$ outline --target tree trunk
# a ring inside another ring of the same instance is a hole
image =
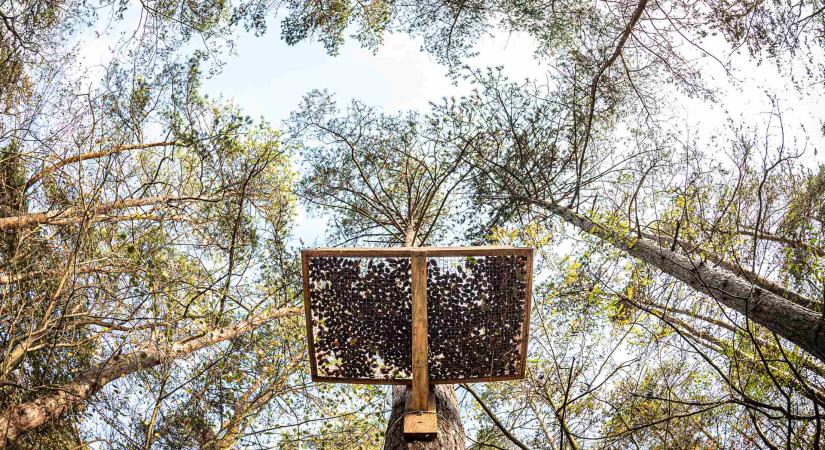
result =
[[[95,368],[80,376],[74,381],[50,390],[45,394],[31,401],[17,405],[0,414],[0,449],[20,437],[24,433],[36,429],[56,417],[60,416],[76,405],[84,402],[112,381],[140,370],[158,365],[162,362],[184,357],[196,351],[236,337],[255,329],[262,324],[281,317],[302,314],[302,308],[281,308],[233,325],[214,330],[194,339],[184,339],[165,345],[147,344],[127,354],[114,356]]]
[[[406,441],[403,432],[403,416],[405,408],[406,395],[411,395],[410,388],[406,386],[393,386],[392,393],[393,400],[392,409],[385,436],[384,450],[463,450],[465,446],[465,433],[459,416],[457,400],[455,394],[455,385],[433,385],[435,395],[438,418],[438,435],[430,441]]]
[[[406,404],[406,398],[412,394],[410,386],[397,385],[392,387],[392,409],[385,436],[384,450],[463,450],[465,445],[465,435],[458,411],[458,406],[455,394],[455,385],[437,385],[430,387],[434,390],[438,425],[438,435],[430,441],[418,440],[408,442],[405,438],[403,432],[403,420]],[[405,231],[404,240],[404,246],[414,246],[416,233],[411,220],[408,220],[408,225]]]
[[[653,240],[631,233],[619,233],[602,226],[568,208],[545,201],[523,198],[528,201],[548,209],[579,229],[595,236],[672,276],[728,307],[734,309],[748,318],[794,343],[821,361],[825,362],[825,322],[821,315],[755,285],[751,282],[725,269],[708,265],[705,261],[672,251]]]
[[[742,267],[725,260],[722,256],[716,254],[700,248],[695,244],[677,239],[675,249],[687,254],[701,251],[706,260],[750,282],[771,292],[780,297],[790,300],[799,305],[815,311],[821,309],[821,305],[812,299],[792,290],[786,286],[782,286]],[[652,240],[662,246],[670,249],[674,242],[673,237],[648,233],[642,233],[642,237]]]

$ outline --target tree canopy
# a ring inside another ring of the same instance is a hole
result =
[[[825,242],[825,168],[819,150],[825,132],[794,123],[793,108],[768,94],[771,109],[758,124],[733,116],[718,130],[691,129],[672,114],[680,102],[719,103],[721,82],[744,87],[737,65],[770,66],[781,84],[805,97],[820,98],[825,78],[825,8],[820,1],[769,2],[665,1],[602,2],[509,0],[358,1],[141,1],[0,1],[0,363],[0,448],[82,448],[406,448],[396,426],[403,412],[403,389],[312,384],[308,375],[300,266],[295,230],[305,226],[303,210],[326,219],[325,241],[329,246],[522,245],[538,249],[527,375],[520,381],[438,387],[447,425],[434,445],[480,448],[822,448],[825,404]],[[405,34],[444,67],[448,77],[473,89],[457,97],[434,99],[425,110],[390,112],[356,99],[345,104],[321,86],[307,93],[284,124],[249,116],[244,105],[210,93],[203,83],[230,63],[240,35],[272,40],[271,24],[278,24],[285,45],[318,42],[333,59],[349,41],[377,52],[390,34]],[[520,33],[533,38],[536,64],[548,68],[543,80],[509,79],[502,68],[470,67],[479,40],[494,33]],[[99,67],[83,64],[77,52],[91,42],[107,48],[112,57]]]

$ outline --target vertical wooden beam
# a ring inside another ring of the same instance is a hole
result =
[[[312,317],[310,301],[309,268],[309,260],[310,256],[309,252],[302,250],[301,254],[303,286],[305,319],[308,341],[308,350],[311,369],[311,375],[314,381],[318,375],[317,368],[316,353],[314,343],[314,332],[312,328]]]
[[[412,278],[411,282],[412,286],[412,409],[417,410],[427,410],[429,393],[428,366],[428,335],[427,312],[427,293],[426,256],[422,254],[416,254],[412,256],[411,266]]]
[[[435,399],[430,390],[428,371],[428,335],[427,312],[427,269],[426,252],[415,252],[411,258],[412,312],[412,384],[406,407],[407,413],[404,417],[403,431],[407,439],[431,439],[437,434],[438,428]]]

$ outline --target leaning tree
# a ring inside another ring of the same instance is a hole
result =
[[[782,143],[781,115],[776,112],[768,123],[768,140],[760,142],[748,128],[735,128],[724,149],[733,163],[726,167],[714,154],[689,145],[673,150],[678,141],[642,136],[622,149],[616,144],[627,142],[607,139],[615,130],[607,120],[596,121],[601,127],[591,128],[587,112],[589,103],[580,104],[567,88],[549,93],[512,83],[494,73],[477,75],[479,92],[458,103],[440,107],[441,119],[466,125],[470,138],[458,141],[473,144],[475,199],[480,210],[492,211],[490,227],[521,225],[532,222],[556,229],[559,223],[588,237],[597,251],[622,255],[640,263],[641,271],[632,273],[626,286],[610,288],[620,303],[654,317],[683,338],[750,413],[774,411],[773,420],[801,423],[812,446],[819,443],[819,410],[822,406],[822,366],[825,356],[821,322],[821,245],[817,241],[820,175],[800,165],[802,152]],[[765,395],[718,364],[720,354],[738,375],[751,371],[762,375],[773,397]],[[675,305],[672,278],[689,288]],[[726,334],[724,338],[704,330],[707,325]],[[793,443],[796,434],[789,432],[781,438]],[[581,146],[589,134],[590,145]],[[800,407],[807,413],[795,414]]]
[[[284,251],[292,213],[290,155],[266,123],[254,123],[233,106],[211,103],[197,93],[196,66],[184,64],[166,78],[179,86],[172,96],[185,96],[187,102],[169,102],[156,113],[150,105],[167,94],[142,82],[125,95],[106,93],[75,105],[70,139],[53,154],[43,141],[13,139],[4,149],[3,197],[7,200],[0,222],[0,234],[3,238],[2,299],[3,354],[0,362],[3,396],[0,429],[3,444],[15,442],[29,431],[51,429],[58,435],[72,434],[73,417],[100,391],[119,378],[184,357],[252,331],[273,320],[298,314],[288,290],[255,291],[242,281],[242,274],[259,260],[259,246],[265,244]],[[166,133],[156,141],[145,140],[142,133],[153,122],[160,123]],[[274,283],[290,276],[290,271],[272,264],[268,273]],[[122,115],[130,113],[141,121],[124,124]],[[213,264],[201,264],[208,257]]]

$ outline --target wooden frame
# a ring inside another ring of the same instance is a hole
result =
[[[531,248],[506,246],[470,246],[466,247],[399,247],[377,248],[325,248],[305,249],[301,250],[302,257],[325,256],[354,257],[410,257],[414,255],[419,255],[436,257],[453,256],[495,256],[526,255],[531,262],[535,250]]]
[[[305,319],[306,323],[312,382],[360,384],[413,385],[413,379],[384,379],[325,377],[318,374],[310,305],[309,257],[340,257],[385,258],[408,257],[412,259],[411,264],[415,266],[414,261],[420,257],[426,272],[426,257],[505,256],[523,255],[527,257],[526,288],[525,308],[520,347],[521,360],[519,373],[505,376],[430,380],[428,384],[451,384],[502,381],[525,378],[531,312],[532,276],[534,248],[503,246],[474,246],[472,247],[404,247],[382,248],[325,248],[305,249],[301,250]],[[426,294],[423,308],[426,328]],[[424,276],[424,293],[426,293],[426,276]],[[413,342],[413,356],[417,346]],[[420,403],[427,402],[421,397]],[[426,339],[423,348],[427,348]],[[412,365],[415,371],[415,360]]]

